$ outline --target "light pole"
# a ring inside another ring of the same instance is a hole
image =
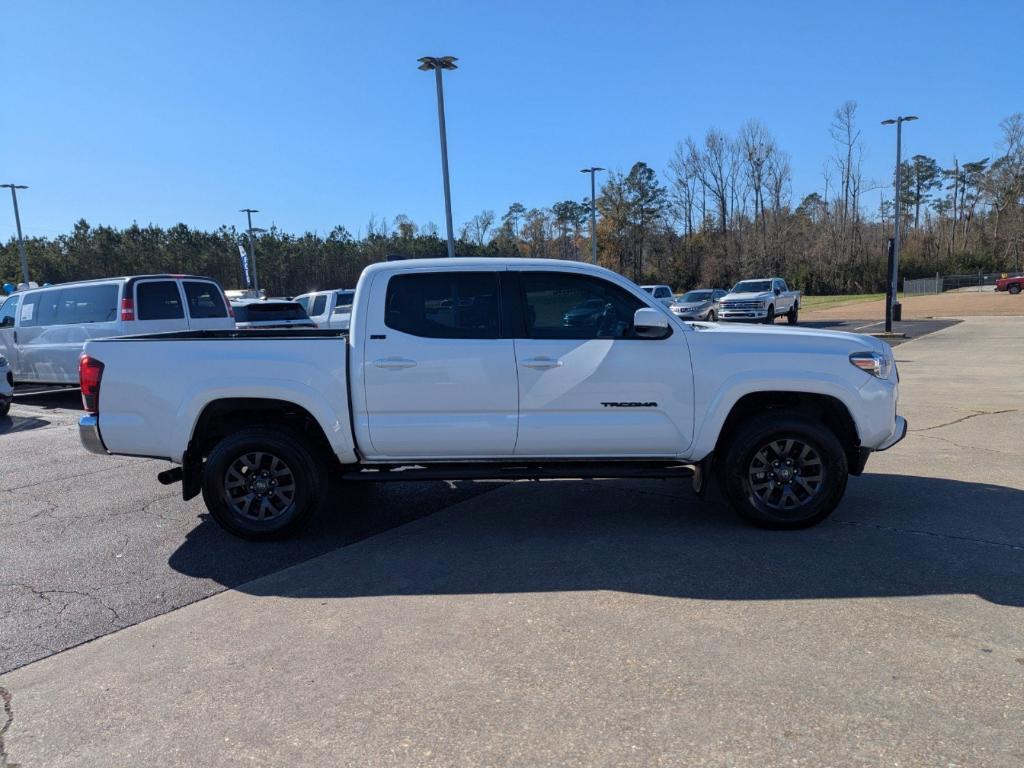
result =
[[[606,170],[601,167],[592,167],[581,169],[581,173],[590,173],[591,189],[590,207],[591,211],[590,234],[592,263],[597,264],[596,214],[596,195],[595,172]]]
[[[887,287],[887,302],[885,328],[887,333],[892,332],[892,322],[898,303],[897,298],[900,249],[901,240],[900,233],[901,205],[900,195],[901,191],[901,135],[902,123],[917,120],[918,116],[910,115],[882,121],[881,125],[890,125],[895,124],[897,128],[895,186],[894,217],[894,231],[892,253],[889,265],[889,276]]]
[[[1,184],[0,188],[9,188],[11,192],[15,216],[19,255],[23,278],[23,281],[27,286],[29,282],[29,275],[27,258],[23,242],[22,232],[16,191],[19,189],[27,189],[27,185],[7,184]]]
[[[441,152],[442,166],[445,200],[448,254],[450,258],[455,256],[451,203],[449,172],[448,167],[446,131],[442,77],[442,70],[455,70],[457,57],[447,56],[441,57],[421,57],[419,69],[425,71],[433,70],[435,74],[437,97]]]
[[[259,287],[257,272],[256,257],[253,235],[255,233],[265,232],[266,230],[258,228],[253,228],[251,217],[253,213],[260,212],[256,209],[246,208],[239,211],[247,214],[247,218],[248,226],[246,230],[249,244],[252,271],[253,286],[258,295]]]

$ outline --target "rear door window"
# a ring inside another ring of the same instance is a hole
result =
[[[385,303],[385,324],[392,329],[418,337],[453,339],[497,339],[499,334],[499,308],[497,275],[493,272],[440,272],[400,275],[392,277],[388,285]]]
[[[99,284],[97,285],[84,285],[62,289],[56,317],[58,324],[86,324],[117,321],[119,308],[118,304],[119,288],[118,284]]]
[[[205,281],[186,281],[183,284],[190,317],[194,319],[223,318],[228,316],[227,310],[221,290],[216,284]]]
[[[184,311],[178,286],[175,280],[159,280],[139,282],[136,287],[136,319],[141,321],[148,320],[184,319]]]

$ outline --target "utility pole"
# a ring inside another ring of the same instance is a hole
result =
[[[595,172],[606,170],[601,167],[591,167],[589,168],[581,169],[580,173],[589,173],[591,185],[590,210],[591,215],[590,228],[591,252],[592,263],[597,265],[597,248],[596,225],[596,193]]]
[[[455,255],[448,162],[442,75],[443,70],[452,70],[457,69],[457,57],[447,56],[441,57],[421,57],[419,69],[425,71],[433,70],[435,75],[437,98],[443,180],[445,200],[448,257],[452,259]]]
[[[898,282],[901,236],[900,228],[901,218],[901,137],[902,123],[917,120],[918,116],[910,115],[882,121],[881,125],[890,125],[895,124],[897,128],[894,214],[894,231],[889,268],[889,289],[891,297],[887,307],[885,329],[887,333],[891,333],[893,319],[901,320],[901,310],[898,300]]]
[[[258,293],[259,287],[257,272],[255,247],[253,236],[254,232],[261,232],[266,230],[253,228],[251,217],[253,213],[259,213],[258,209],[245,208],[239,211],[247,214],[247,218],[248,226],[246,231],[250,250],[250,256],[252,271],[252,277],[254,290]]]
[[[16,191],[19,189],[27,189],[27,185],[7,184],[1,184],[0,188],[9,188],[11,192],[16,223],[17,239],[23,281],[27,286],[29,282],[29,275],[27,257],[24,246]]]

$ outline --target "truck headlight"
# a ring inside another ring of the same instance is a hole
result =
[[[849,355],[850,363],[874,376],[884,379],[888,378],[893,365],[893,359],[890,355],[874,352],[859,352]]]

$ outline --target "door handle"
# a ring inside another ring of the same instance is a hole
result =
[[[540,370],[545,370],[560,367],[563,365],[562,361],[548,357],[537,357],[523,360],[522,365],[529,368]]]
[[[381,358],[374,361],[374,365],[379,368],[396,370],[398,369],[411,368],[416,366],[417,362],[410,359],[399,357],[390,357],[386,358]]]

